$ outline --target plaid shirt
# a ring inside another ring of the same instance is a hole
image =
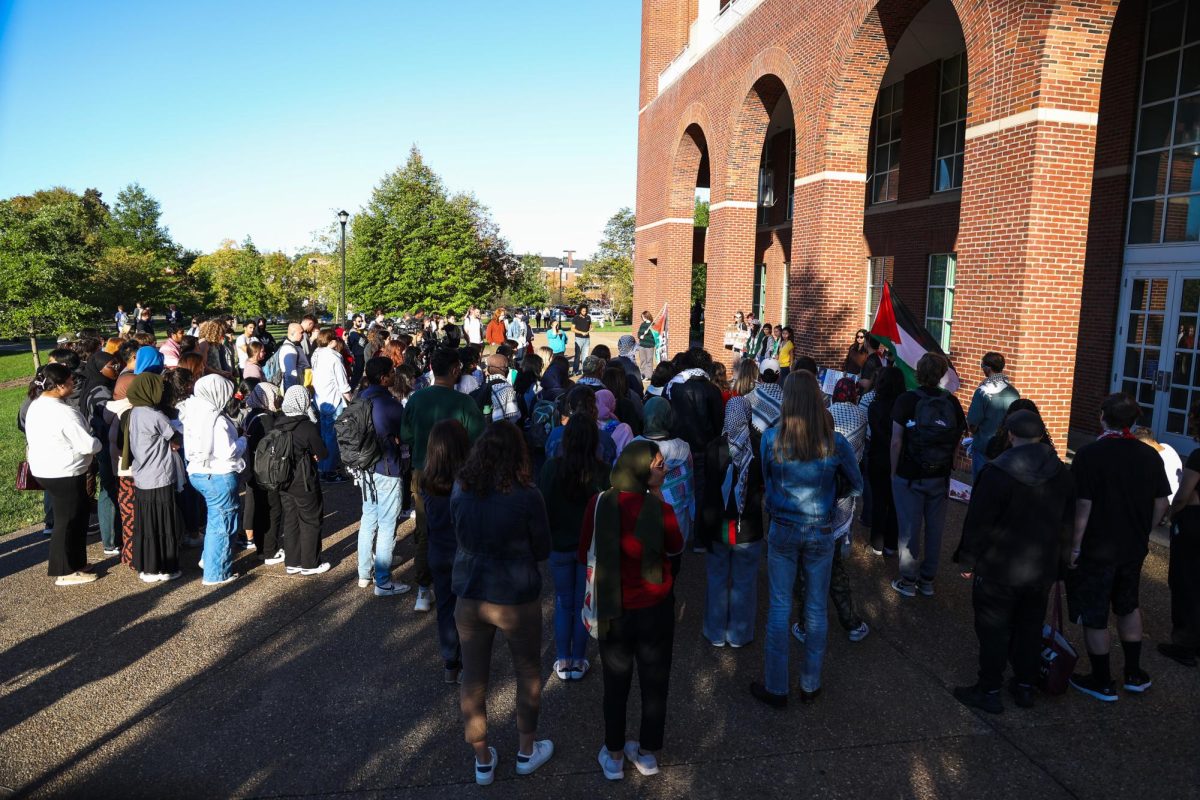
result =
[[[833,419],[836,432],[842,434],[850,444],[854,451],[857,460],[861,461],[866,439],[867,419],[866,411],[858,405],[846,402],[830,404],[829,410]]]

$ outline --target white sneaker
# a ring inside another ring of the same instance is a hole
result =
[[[328,562],[324,562],[314,568],[306,569],[300,569],[299,574],[303,576],[308,576],[320,574],[327,572],[331,568],[331,564]]]
[[[286,574],[291,575],[299,574],[303,571],[301,567],[288,566],[286,569]]]
[[[859,642],[866,638],[870,631],[869,626],[863,621],[858,627],[848,632],[848,637],[851,642]]]
[[[115,548],[104,548],[102,553],[106,556],[110,556],[119,555],[121,552],[120,548],[113,547]]]
[[[417,612],[428,612],[431,608],[431,589],[424,587],[418,586],[416,599],[414,609]]]
[[[138,576],[140,581],[146,583],[154,583],[163,580],[163,576],[159,574],[155,574],[140,572]]]
[[[267,565],[275,565],[284,562],[286,557],[283,550],[278,550],[274,556],[264,559],[264,563]]]
[[[71,574],[57,577],[55,581],[55,586],[66,586],[87,584],[96,581],[98,577],[95,573],[76,572]]]
[[[482,765],[475,759],[475,779],[477,784],[483,786],[489,785],[493,782],[495,774],[495,769],[498,763],[498,756],[494,747],[489,746],[489,750],[491,757],[491,763],[486,765]]]
[[[165,574],[160,577],[160,581],[169,581],[179,579],[182,575],[181,571],[176,571],[170,574]]]
[[[655,755],[640,752],[640,743],[632,740],[625,743],[624,752],[626,759],[630,760],[641,774],[645,776],[650,776],[658,774],[659,770],[658,764]]]
[[[590,663],[587,659],[583,659],[571,668],[569,673],[570,679],[577,681],[582,679],[587,673],[590,667]]]
[[[616,760],[612,759],[606,746],[602,746],[598,756],[598,761],[602,769],[605,778],[609,780],[621,780],[624,776],[623,770],[624,758]]]
[[[556,660],[553,665],[553,669],[556,676],[561,680],[566,681],[570,679],[570,662],[567,660]]]
[[[380,597],[399,595],[409,592],[411,588],[409,585],[402,583],[390,583],[385,586],[374,586],[374,595]]]
[[[257,546],[254,540],[247,540],[244,544],[243,550],[244,549],[248,551],[253,552],[257,550]]]
[[[524,755],[518,751],[516,759],[516,771],[518,775],[528,775],[532,773],[551,758],[554,752],[554,745],[550,739],[534,741],[531,755]]]
[[[373,581],[369,578],[358,578],[358,588],[366,588],[370,586]]]
[[[231,583],[237,578],[237,574],[231,574],[229,577],[223,580],[215,581],[202,580],[202,586],[219,586]]]

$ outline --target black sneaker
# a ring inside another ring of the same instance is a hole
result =
[[[1142,669],[1132,673],[1126,673],[1123,687],[1125,691],[1140,694],[1145,692],[1153,685],[1149,675]]]
[[[1187,667],[1197,667],[1197,662],[1196,655],[1191,649],[1172,643],[1159,643],[1156,650],[1161,654],[1175,661],[1181,665]]]
[[[1004,710],[999,690],[987,691],[983,690],[977,685],[962,687],[954,687],[953,692],[954,697],[964,705],[993,714],[1001,714]]]
[[[1102,681],[1092,674],[1084,676],[1077,673],[1070,678],[1069,683],[1073,688],[1098,700],[1105,702],[1114,702],[1119,699],[1112,681]]]
[[[769,692],[763,684],[753,681],[750,685],[750,692],[752,696],[771,707],[781,709],[786,707],[788,699],[787,694],[781,695]]]
[[[1035,703],[1035,691],[1032,685],[1018,683],[1015,679],[1009,682],[1008,689],[1017,706],[1021,708],[1032,708]]]

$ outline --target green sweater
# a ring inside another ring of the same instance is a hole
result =
[[[409,446],[413,470],[424,470],[429,432],[437,422],[447,419],[455,419],[463,424],[472,443],[484,430],[484,419],[475,402],[470,396],[450,388],[434,385],[417,391],[410,398],[404,410],[400,433],[400,440]]]
[[[585,509],[591,499],[590,495],[579,501],[573,501],[566,497],[558,477],[558,469],[561,459],[557,457],[548,460],[542,468],[539,479],[539,487],[545,502],[550,525],[552,550],[556,552],[570,552],[578,550],[581,530]],[[597,474],[598,479],[592,487],[596,494],[610,488],[608,468],[600,463]]]

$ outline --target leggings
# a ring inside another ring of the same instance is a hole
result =
[[[69,575],[82,570],[87,566],[86,535],[89,513],[89,499],[86,494],[86,476],[82,474],[75,476],[37,479],[52,498],[55,524],[51,535],[48,565],[48,573],[51,578]]]
[[[516,718],[518,732],[525,734],[536,733],[542,688],[540,669],[541,629],[541,608],[539,600],[517,605],[501,605],[483,601],[457,598],[455,615],[461,646],[463,668],[460,701],[465,727],[465,741],[471,745],[484,741],[487,735],[487,718],[486,701],[494,638],[497,629],[503,631],[511,654],[517,682]]]

